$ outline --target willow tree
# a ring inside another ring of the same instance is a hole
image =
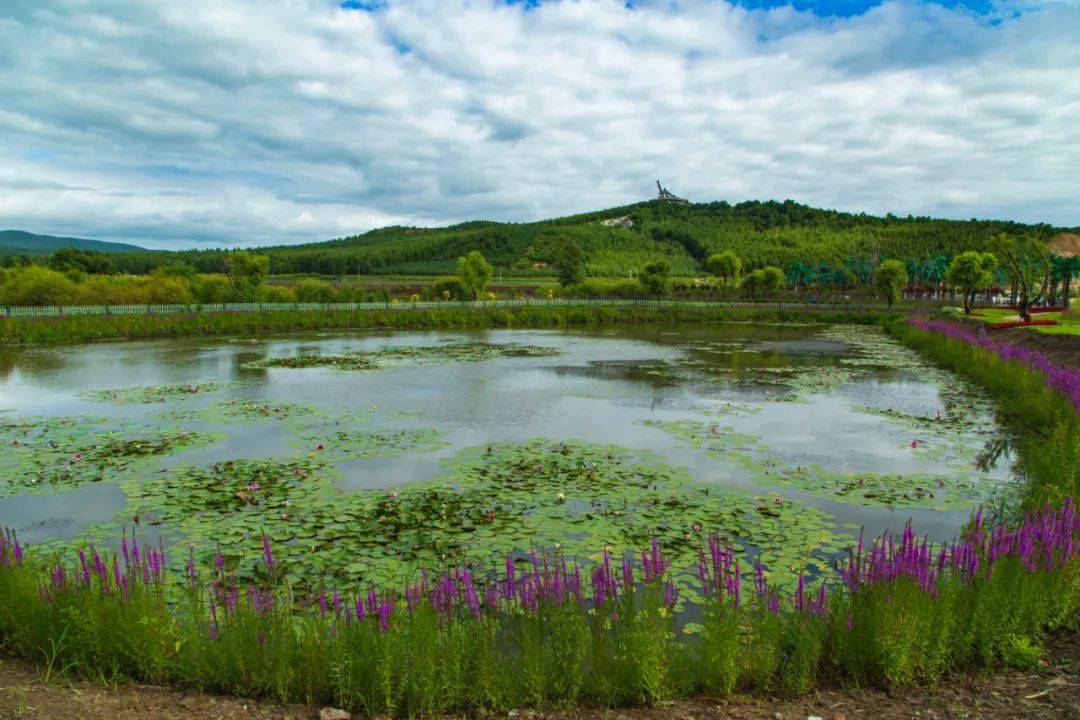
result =
[[[493,277],[493,268],[478,250],[474,250],[457,259],[457,274],[466,294],[474,300],[479,300]]]

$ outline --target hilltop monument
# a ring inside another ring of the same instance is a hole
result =
[[[662,186],[658,179],[656,183],[658,190],[658,200],[666,202],[670,202],[683,205],[689,205],[689,201],[686,200],[675,195]]]

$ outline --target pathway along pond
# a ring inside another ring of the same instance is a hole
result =
[[[263,531],[273,538],[292,582],[302,589],[399,584],[418,570],[468,561],[485,567],[512,551],[558,548],[569,557],[592,558],[606,546],[618,554],[660,537],[676,568],[689,574],[705,534],[718,530],[743,550],[745,571],[759,558],[779,584],[793,583],[799,568],[822,574],[864,526],[868,534],[900,529],[909,517],[936,542],[953,538],[975,505],[1006,489],[1010,481],[1007,445],[989,402],[972,387],[871,328],[858,326],[721,324],[618,327],[592,331],[356,332],[249,339],[173,340],[0,351],[0,521],[31,543],[114,542],[124,527],[170,548],[170,562],[181,567],[191,547],[203,563],[219,552],[240,575],[256,575]]]

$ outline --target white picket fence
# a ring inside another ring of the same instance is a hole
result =
[[[603,306],[686,307],[743,309],[770,309],[800,311],[887,311],[885,304],[801,302],[753,302],[631,299],[504,299],[472,302],[453,301],[379,302],[339,303],[229,303],[178,305],[106,305],[84,306],[0,306],[0,317],[44,317],[176,314],[305,311],[315,312],[338,311],[398,311],[471,308],[485,309],[533,307],[599,307]]]

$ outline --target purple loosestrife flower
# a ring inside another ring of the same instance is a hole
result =
[[[262,536],[263,552],[263,559],[268,572],[273,573],[275,566],[275,561],[272,552],[269,538],[264,532]]]
[[[385,597],[380,604],[378,610],[378,620],[380,631],[386,633],[389,628],[389,621],[394,609],[394,604],[390,598]]]
[[[672,582],[665,583],[663,603],[669,609],[674,609],[678,602],[679,596],[679,591],[677,585]]]

